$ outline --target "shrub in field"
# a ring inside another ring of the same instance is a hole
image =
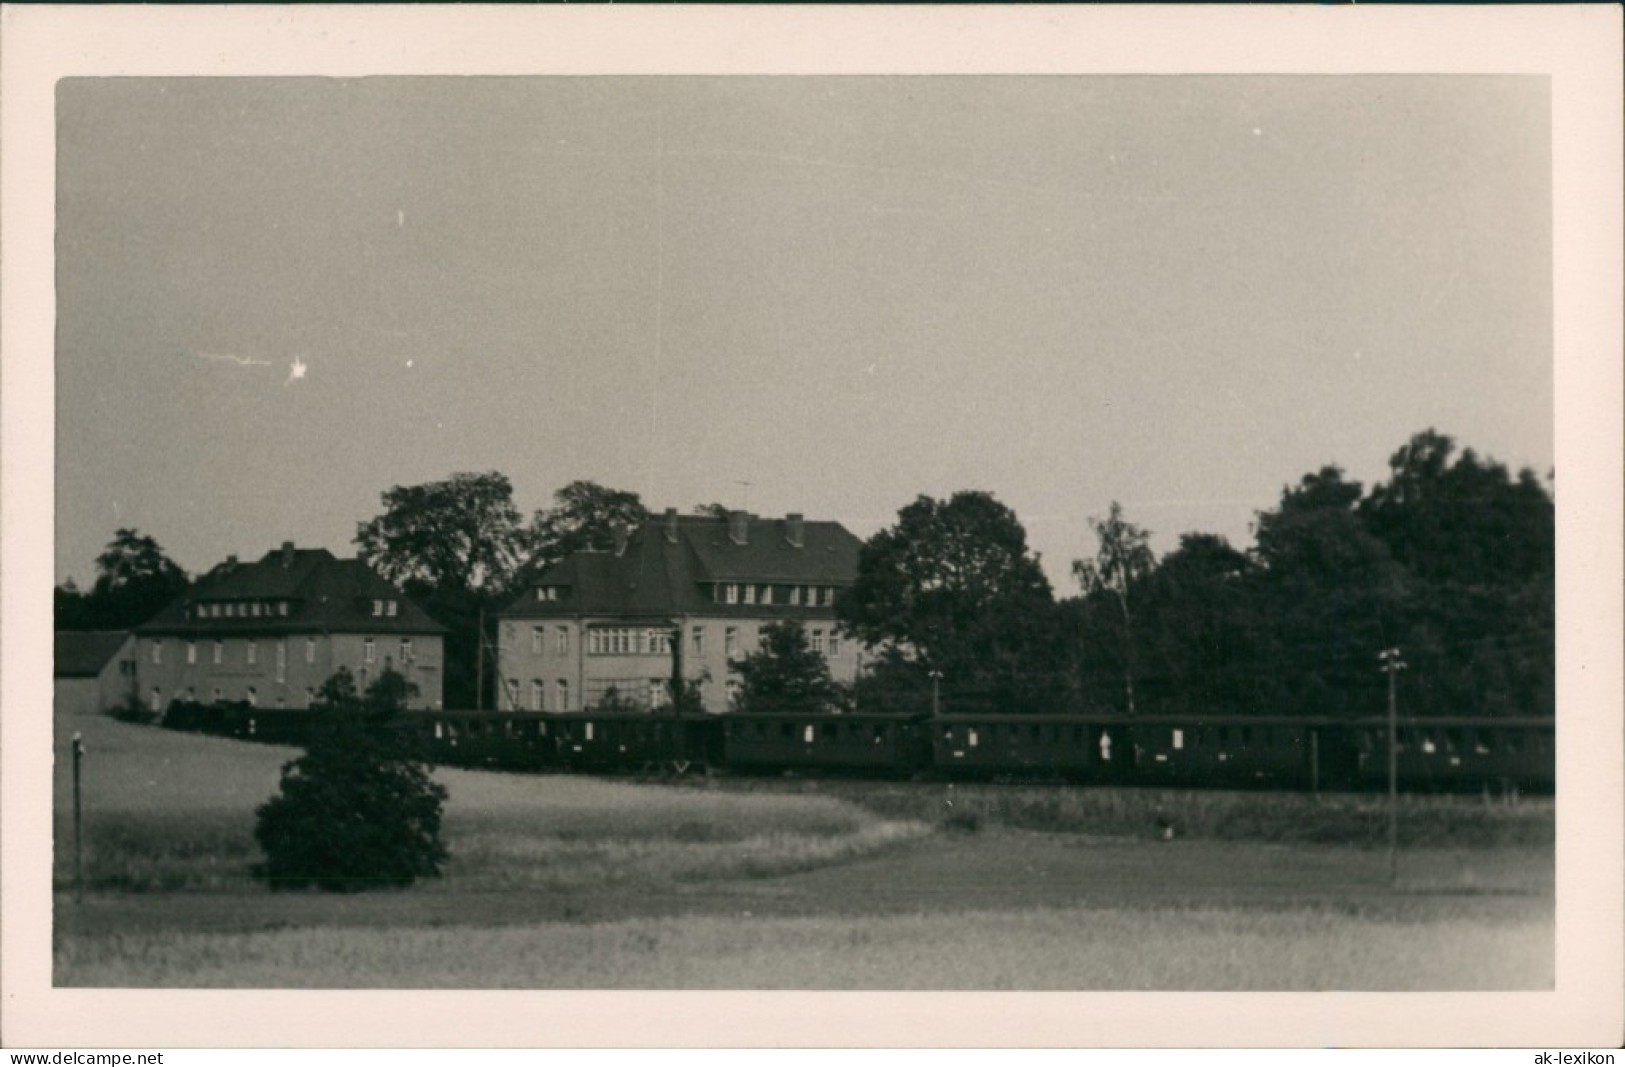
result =
[[[431,780],[412,736],[391,721],[409,693],[409,684],[389,670],[360,698],[347,671],[343,669],[323,685],[318,704],[324,713],[303,756],[283,766],[279,793],[258,809],[255,836],[267,859],[254,872],[274,889],[315,887],[338,892],[411,885],[418,877],[438,875],[448,855],[439,837],[446,789]]]

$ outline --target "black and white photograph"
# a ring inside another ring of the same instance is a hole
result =
[[[25,735],[41,837],[20,899],[8,821],[7,938],[25,937],[45,1005],[92,990],[190,1004],[197,991],[363,991],[394,1000],[403,1027],[380,1043],[434,1044],[435,1022],[401,1006],[426,991],[1076,994],[1030,1029],[977,1031],[1003,1044],[1186,1044],[1159,1030],[1173,995],[1256,994],[1243,1044],[1357,1044],[1368,994],[1405,994],[1408,1044],[1593,1043],[1618,1029],[1619,1003],[1573,997],[1590,974],[1573,945],[1619,953],[1618,335],[1584,333],[1572,311],[1610,277],[1585,274],[1587,215],[1614,235],[1599,262],[1618,272],[1618,194],[1600,206],[1573,190],[1575,107],[1548,44],[1519,61],[1089,63],[1049,40],[1042,18],[1018,22],[1040,56],[811,63],[759,10],[729,42],[633,61],[604,44],[599,68],[548,60],[593,36],[578,12],[525,23],[561,36],[453,70],[442,55],[241,65],[65,62],[26,84],[49,162],[10,192],[43,195],[42,279],[5,252],[9,319],[19,290],[45,295],[7,339],[7,477],[26,446],[39,492],[6,497],[7,777]],[[1468,9],[1458,21],[1518,61],[1521,25]],[[1088,1021],[1089,994],[1149,993],[1112,1022]],[[578,1043],[676,1043],[656,1026],[577,1037]],[[801,13],[812,39],[883,12]],[[1555,38],[1619,18],[1526,14]],[[1315,994],[1292,1022],[1270,1010],[1276,994]],[[1520,1030],[1482,995],[1535,1005]],[[1056,35],[1088,33],[1082,10],[1054,13]],[[789,1044],[878,1043],[807,1029]],[[1613,913],[1576,919],[1599,885]],[[1213,1003],[1190,1017],[1217,1044]],[[45,379],[19,414],[23,371]]]

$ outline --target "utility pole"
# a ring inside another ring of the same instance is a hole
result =
[[[83,898],[81,778],[81,764],[84,751],[81,732],[75,731],[72,737],[72,768],[73,790],[74,832],[74,898],[76,904],[82,904]]]
[[[940,681],[943,675],[941,671],[933,668],[928,672],[932,682],[932,715],[933,719],[940,717]]]
[[[1390,648],[1378,653],[1383,665],[1379,669],[1388,675],[1388,805],[1389,811],[1388,840],[1390,885],[1397,885],[1398,811],[1397,761],[1398,749],[1397,726],[1397,673],[1407,667],[1400,658],[1400,649]]]

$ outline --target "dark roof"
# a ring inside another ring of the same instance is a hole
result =
[[[325,549],[298,549],[288,545],[269,552],[256,563],[240,564],[227,560],[199,578],[180,597],[135,631],[141,634],[188,634],[313,633],[317,632],[441,634],[446,631],[395,586],[358,559],[338,559]],[[274,602],[288,601],[288,614],[241,617],[194,617],[193,606],[218,602]],[[396,616],[371,614],[374,600],[397,602]]]
[[[54,677],[93,677],[99,675],[118,653],[130,635],[128,631],[56,631],[54,637]]]
[[[855,579],[861,542],[836,521],[801,521],[801,544],[792,543],[791,520],[750,517],[745,520],[743,544],[732,540],[729,519],[669,514],[652,518],[630,533],[622,552],[586,551],[569,556],[539,576],[529,589],[500,614],[510,616],[547,616],[587,614],[659,618],[675,613],[736,614],[742,617],[802,617],[807,609],[778,602],[771,606],[713,603],[710,584],[722,582],[846,587]],[[562,600],[540,601],[535,594],[536,587],[560,587],[567,590]]]

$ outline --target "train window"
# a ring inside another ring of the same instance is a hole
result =
[[[1488,736],[1488,731],[1468,730],[1467,735],[1468,742],[1472,745],[1474,753],[1478,755],[1487,755],[1491,752],[1490,740]]]
[[[811,724],[804,727],[803,738],[804,743],[812,743],[814,740],[814,728]]]
[[[968,732],[967,744],[971,747],[976,747],[979,743],[978,731],[972,727]]]
[[[782,738],[792,738],[794,735],[794,728],[793,723],[785,722],[780,724],[780,733]]]
[[[442,724],[437,720],[434,724],[434,737],[439,740],[443,735],[443,729]]]
[[[594,724],[589,722],[584,725],[584,740],[591,741],[594,739]]]
[[[1433,735],[1429,732],[1424,731],[1421,735],[1421,751],[1425,754],[1434,754],[1437,750],[1437,746]]]
[[[1181,729],[1172,729],[1172,747],[1176,750],[1181,750],[1184,746],[1184,731]]]
[[[821,725],[819,733],[821,738],[825,740],[834,740],[838,734],[838,726],[829,722]]]

